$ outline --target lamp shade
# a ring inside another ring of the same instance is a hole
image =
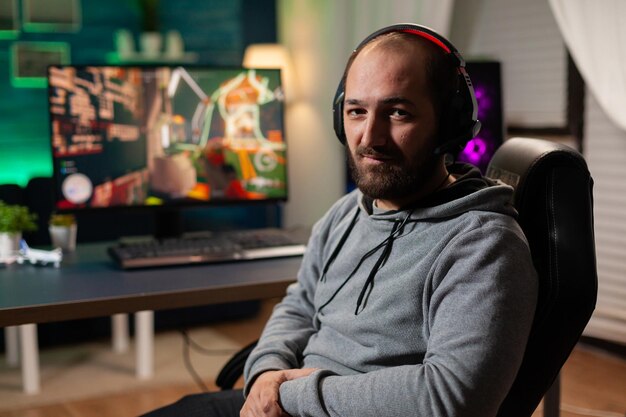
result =
[[[281,69],[282,81],[285,93],[286,101],[292,101],[296,95],[295,90],[294,70],[290,55],[286,47],[280,44],[266,43],[264,44],[252,44],[247,47],[244,54],[243,63],[243,67],[247,68],[262,69]]]

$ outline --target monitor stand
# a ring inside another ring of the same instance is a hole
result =
[[[178,208],[173,208],[171,209],[160,209],[155,211],[155,227],[154,238],[161,239],[179,237],[183,234],[183,222],[182,209]]]

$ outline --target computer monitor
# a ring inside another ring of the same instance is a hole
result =
[[[174,208],[167,212],[175,212],[182,207],[213,204],[282,201],[287,199],[286,143],[283,126],[284,95],[281,84],[280,70],[170,66],[82,66],[67,65],[48,67],[48,89],[55,195],[55,211],[140,207],[157,209]]]

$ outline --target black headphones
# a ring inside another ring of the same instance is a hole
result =
[[[420,25],[407,23],[394,25],[383,28],[373,33],[363,40],[352,53],[354,54],[371,41],[381,35],[393,32],[400,32],[413,34],[421,37],[433,43],[446,52],[451,58],[456,66],[458,75],[457,90],[449,102],[443,105],[439,125],[439,137],[440,143],[434,151],[436,155],[447,153],[456,153],[463,149],[466,143],[479,132],[481,125],[477,118],[478,108],[471,80],[465,69],[465,62],[455,47],[446,39],[431,29]],[[335,133],[342,144],[346,145],[346,138],[343,123],[343,111],[345,88],[345,73],[337,88],[333,102],[333,122]]]

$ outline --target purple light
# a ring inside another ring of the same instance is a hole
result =
[[[489,111],[492,106],[492,99],[489,95],[485,88],[481,86],[475,86],[474,88],[475,96],[477,101],[478,109],[478,119],[484,119],[484,117]]]
[[[462,154],[466,157],[468,162],[475,164],[481,161],[485,155],[487,151],[487,144],[485,140],[479,137],[476,137],[469,141],[462,152]]]

